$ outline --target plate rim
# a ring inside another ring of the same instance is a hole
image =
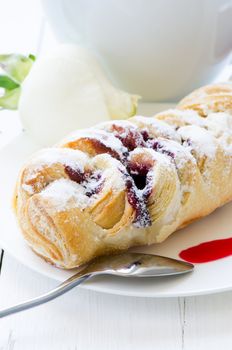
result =
[[[96,284],[96,285],[89,283],[82,283],[78,287],[99,293],[101,293],[126,297],[152,298],[170,298],[187,297],[191,297],[205,295],[209,295],[227,292],[232,290],[232,285],[230,286],[214,288],[205,289],[200,289],[190,292],[162,292],[154,294],[150,292],[147,292],[143,294],[133,291],[133,293],[123,290],[117,290],[111,287],[107,288],[108,287],[102,287]],[[25,260],[22,259],[13,253],[6,243],[4,247],[4,240],[1,240],[1,249],[5,250],[12,258],[19,262],[24,266],[37,273],[42,276],[44,276],[60,283],[62,283],[62,281],[52,274],[47,269],[46,271],[36,267],[35,264],[31,266],[27,264]],[[25,245],[30,249],[22,237],[20,237]],[[223,259],[225,259],[232,258],[232,257],[227,257]],[[199,264],[194,264],[195,268]],[[190,274],[195,272],[193,270]],[[42,258],[38,257],[42,260],[43,262]]]

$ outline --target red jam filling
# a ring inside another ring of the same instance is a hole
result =
[[[69,166],[65,166],[65,168],[64,168],[66,173],[72,181],[79,183],[83,182],[84,180],[85,182],[85,173],[81,172],[79,169],[73,169],[73,168]]]
[[[140,147],[146,147],[145,141],[140,132],[137,131],[132,128],[126,128],[126,129],[121,126],[120,126],[113,124],[112,127],[113,132],[115,137],[116,137],[122,142],[123,146],[127,148],[129,152],[134,150],[135,148]]]
[[[151,139],[151,138],[148,132],[146,131],[148,130],[141,130],[140,133],[143,138],[144,141],[146,142]]]
[[[151,220],[147,206],[148,199],[152,192],[152,177],[151,164],[146,163],[128,162],[129,153],[138,147],[151,148],[172,158],[174,158],[174,153],[166,149],[162,144],[162,143],[152,138],[146,129],[139,131],[131,127],[125,127],[114,124],[113,123],[111,131],[122,143],[122,144],[127,150],[121,156],[114,150],[107,147],[97,140],[91,140],[98,149],[97,154],[102,153],[109,153],[113,158],[120,159],[126,170],[123,173],[127,190],[128,201],[135,210],[135,214],[134,225],[140,227],[146,227],[151,225]],[[104,182],[100,180],[101,175],[99,174],[82,173],[78,170],[73,169],[67,165],[64,170],[70,178],[72,180],[83,185],[86,189],[86,195],[90,197],[95,194],[100,193]],[[87,185],[91,182],[91,186]],[[96,186],[92,185],[96,182]]]
[[[146,164],[139,163],[135,162],[136,163],[129,163],[127,168],[129,173],[133,179],[136,187],[141,190],[142,190],[146,187],[147,183],[147,175],[151,167],[150,165]]]
[[[148,199],[151,194],[152,190],[152,183],[151,164],[147,163],[130,162],[127,167],[128,172],[126,178],[126,186],[127,190],[128,200],[130,204],[135,210],[135,215],[134,224],[139,227],[147,227],[151,225],[151,220],[149,212],[147,206]]]
[[[89,197],[93,196],[94,194],[98,194],[101,190],[103,186],[104,182],[104,180],[101,181],[102,176],[101,176],[100,172],[96,172],[92,173],[87,171],[84,173],[77,169],[74,169],[69,166],[65,166],[65,171],[71,180],[82,185],[85,189],[85,195]]]
[[[146,227],[151,226],[151,220],[149,212],[147,208],[144,199],[139,196],[137,192],[133,181],[131,177],[128,174],[128,177],[125,182],[127,190],[127,195],[128,201],[135,211],[135,218],[133,222],[137,227]]]

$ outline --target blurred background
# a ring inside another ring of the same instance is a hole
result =
[[[56,0],[43,0],[44,9],[59,40],[74,42],[86,47],[98,54],[114,82],[122,89],[139,94],[147,101],[164,102],[174,102],[198,87],[214,81],[218,77],[229,62],[232,44],[232,0],[226,0],[130,0]]]
[[[232,0],[145,0],[55,0],[23,0],[19,1],[9,0],[3,3],[0,25],[0,53],[21,53],[26,55],[30,53],[41,57],[51,52],[61,42],[76,43],[92,52],[115,87],[141,96],[137,114],[151,115],[160,110],[171,107],[179,100],[194,89],[212,82],[227,81],[232,74],[231,56],[232,42]],[[11,112],[4,111],[5,118],[2,117],[0,147],[11,139],[22,129],[18,116]],[[69,125],[72,130],[78,127],[85,127],[80,120],[75,127]],[[92,124],[96,124],[98,120],[93,119]]]
[[[232,0],[145,0],[68,0],[50,0],[36,1],[24,0],[18,1],[8,0],[2,9],[0,40],[2,52],[30,52],[42,54],[49,50],[58,42],[75,42],[91,50],[99,59],[115,85],[127,91],[141,95],[145,101],[160,102],[175,102],[197,87],[215,81],[228,79],[230,71],[232,40]]]

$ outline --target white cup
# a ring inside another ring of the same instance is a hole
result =
[[[99,55],[100,59],[116,85],[123,89],[140,95],[147,101],[175,101],[187,94],[195,88],[213,81],[229,61],[232,45],[232,0],[67,0],[43,0],[43,4],[54,29],[59,39],[63,42],[75,42],[89,48]]]

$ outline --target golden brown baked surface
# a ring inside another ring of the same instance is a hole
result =
[[[33,156],[21,170],[16,187],[14,202],[15,212],[24,237],[35,252],[57,266],[67,268],[78,266],[99,255],[127,249],[131,246],[149,244],[165,240],[172,232],[209,213],[232,199],[232,84],[218,84],[204,87],[194,92],[182,100],[175,109],[165,111],[150,118],[137,116],[125,121],[110,121],[89,129],[77,131],[70,135],[55,147],[42,150]]]

